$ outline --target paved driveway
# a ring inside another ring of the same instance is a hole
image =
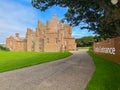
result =
[[[94,64],[92,60],[85,51],[74,51],[72,56],[69,57],[61,60],[56,61],[43,64],[33,66],[17,70],[1,73],[0,74],[0,90],[85,90],[85,88],[93,73],[95,68]]]

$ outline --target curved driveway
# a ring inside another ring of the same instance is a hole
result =
[[[64,59],[52,62],[42,64],[29,67],[12,71],[1,73],[0,74],[0,90],[85,90],[85,88],[93,73],[95,68],[94,64],[91,58],[86,52],[87,51],[74,51],[72,56],[69,57]]]

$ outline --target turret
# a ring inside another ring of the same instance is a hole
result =
[[[52,21],[57,21],[57,15],[53,15],[52,17]]]
[[[41,21],[38,21],[38,28],[42,28],[43,25]]]
[[[16,33],[16,37],[19,38],[19,33]]]

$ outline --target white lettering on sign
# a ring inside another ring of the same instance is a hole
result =
[[[94,51],[96,52],[107,53],[111,54],[115,54],[115,48],[104,48],[98,47],[100,48],[95,48]]]

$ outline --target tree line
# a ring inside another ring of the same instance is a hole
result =
[[[0,46],[0,50],[9,51],[10,51],[9,48],[3,47],[1,44]]]
[[[94,42],[99,42],[104,40],[105,39],[99,36],[84,36],[86,37],[78,38],[76,39],[77,47],[88,47],[92,46]]]

